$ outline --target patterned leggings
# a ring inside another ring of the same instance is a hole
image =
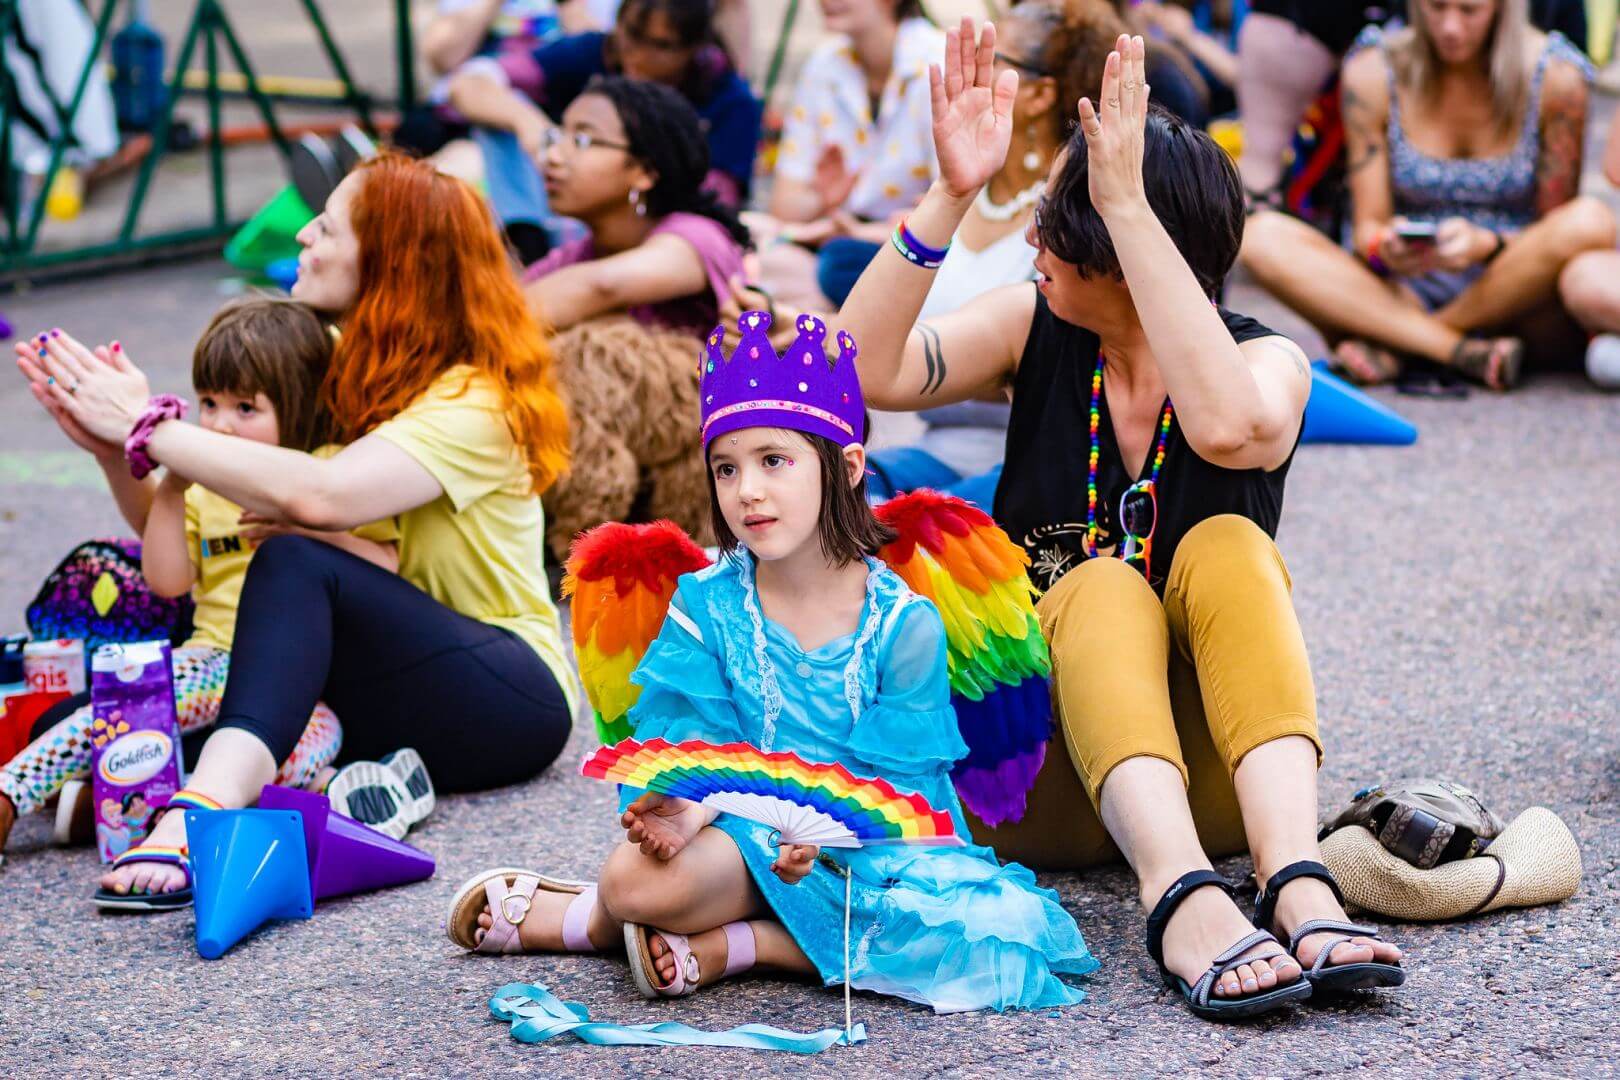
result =
[[[37,809],[69,780],[88,777],[93,747],[88,733],[93,721],[92,710],[88,703],[43,733],[0,769],[0,792],[11,799],[19,816]],[[179,728],[184,735],[215,725],[229,667],[230,652],[210,646],[185,645],[173,650],[173,672]],[[282,763],[273,782],[288,786],[305,787],[336,758],[343,737],[338,720],[326,705],[317,703],[303,732],[287,760]]]

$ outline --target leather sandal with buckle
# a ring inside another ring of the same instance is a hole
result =
[[[1194,984],[1189,984],[1165,965],[1163,957],[1163,937],[1169,922],[1182,902],[1197,889],[1214,886],[1235,898],[1235,890],[1231,883],[1212,870],[1197,870],[1181,876],[1168,888],[1147,919],[1147,948],[1165,983],[1180,993],[1190,1010],[1200,1018],[1225,1021],[1253,1018],[1311,997],[1312,985],[1303,978],[1262,993],[1247,994],[1236,998],[1212,998],[1213,989],[1222,976],[1246,963],[1282,957],[1281,945],[1271,933],[1259,929],[1236,942],[1219,954]],[[1247,950],[1268,941],[1278,945],[1280,952],[1257,956],[1246,956]]]
[[[569,952],[597,952],[586,931],[597,899],[596,884],[556,878],[525,869],[505,867],[489,870],[475,876],[459,887],[452,900],[445,925],[449,938],[462,949],[485,954],[512,954],[526,952],[519,935],[519,927],[533,907],[535,891],[566,893],[575,896],[565,910],[562,927],[563,949]],[[483,934],[477,918],[488,907],[493,923]]]
[[[1314,963],[1307,967],[1301,962],[1305,979],[1319,991],[1337,993],[1380,988],[1398,987],[1404,983],[1406,974],[1401,965],[1375,962],[1331,964],[1328,958],[1336,947],[1357,937],[1379,939],[1377,929],[1335,919],[1313,919],[1305,922],[1295,929],[1289,939],[1288,951],[1298,959],[1298,948],[1303,939],[1313,934],[1332,931],[1338,935],[1328,940],[1319,951]],[[1269,877],[1265,887],[1256,896],[1255,922],[1258,927],[1276,929],[1275,912],[1281,889],[1293,880],[1303,877],[1314,878],[1326,882],[1341,906],[1345,899],[1327,866],[1312,860],[1303,860],[1285,866]]]
[[[704,982],[698,959],[692,952],[688,936],[627,922],[623,928],[632,977],[640,993],[648,999],[686,996],[695,992]],[[720,980],[751,969],[756,961],[756,944],[752,928],[744,921],[726,923],[722,928],[727,942],[727,958]],[[650,937],[655,934],[663,939],[675,961],[676,971],[670,982],[663,983],[650,947]]]

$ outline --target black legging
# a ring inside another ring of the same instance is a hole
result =
[[[246,729],[267,744],[278,763],[291,753],[317,700],[332,707],[343,727],[343,760],[374,758],[409,745],[421,754],[438,791],[463,791],[505,786],[536,776],[556,759],[568,738],[572,719],[556,677],[530,646],[509,631],[474,620],[445,607],[408,582],[360,558],[313,539],[285,535],[265,541],[251,560],[240,599],[230,669],[217,727]]]

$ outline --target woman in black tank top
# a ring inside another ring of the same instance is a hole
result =
[[[1316,700],[1285,566],[1273,542],[1311,378],[1301,350],[1251,319],[1211,304],[1238,251],[1243,221],[1242,189],[1232,163],[1206,135],[1147,105],[1141,38],[1123,38],[1109,60],[1097,105],[1081,99],[1078,128],[1054,166],[1031,233],[1039,281],[993,291],[957,311],[912,327],[933,276],[930,267],[980,188],[1004,158],[1018,73],[994,59],[993,28],[976,35],[967,20],[948,34],[944,71],[934,73],[934,133],[941,177],[852,291],[840,320],[859,342],[862,388],[874,409],[912,410],[1012,392],[1006,463],[995,501],[995,518],[1028,553],[1044,594],[1037,609],[1052,652],[1054,705],[1062,726],[1031,789],[1010,793],[1007,820],[975,822],[975,835],[1009,858],[1051,870],[1126,857],[1137,874],[1148,916],[1148,951],[1198,1015],[1234,1019],[1280,1008],[1320,990],[1400,984],[1399,950],[1346,920],[1316,844]],[[1208,858],[1248,847],[1266,894],[1258,932],[1217,885]]]

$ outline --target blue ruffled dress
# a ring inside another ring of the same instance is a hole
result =
[[[866,599],[857,632],[808,651],[760,611],[752,558],[741,554],[681,579],[666,622],[632,678],[644,690],[630,715],[638,739],[744,741],[766,751],[791,750],[812,761],[841,762],[855,774],[880,777],[949,811],[961,836],[970,835],[948,773],[953,762],[967,753],[949,699],[944,631],[937,610],[880,563],[870,560]],[[990,848],[972,845],[961,848],[884,846],[854,850],[827,849],[822,853],[852,874],[851,985],[930,1005],[938,1012],[1064,1006],[1082,1001],[1082,992],[1057,977],[1085,975],[1098,967],[1073,919],[1024,866],[999,864]],[[733,838],[758,888],[828,985],[841,985],[844,975],[843,919],[845,884],[842,875],[820,864],[797,885],[786,885],[769,871],[778,854],[768,827],[724,813],[713,824]]]

